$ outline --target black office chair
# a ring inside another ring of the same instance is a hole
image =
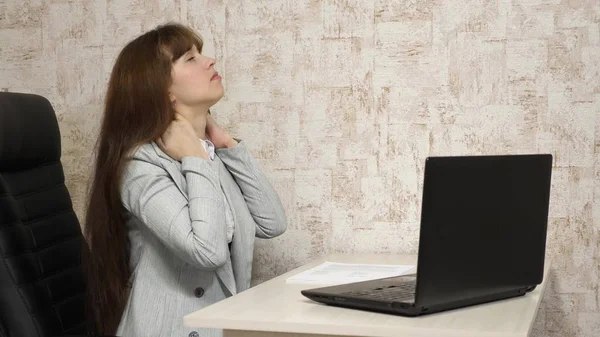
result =
[[[89,327],[84,310],[84,297],[85,285],[81,262],[81,248],[84,241],[78,220],[73,210],[70,195],[64,183],[64,176],[61,160],[61,145],[60,134],[55,113],[49,101],[39,95],[0,92],[0,337],[38,337],[87,335]]]

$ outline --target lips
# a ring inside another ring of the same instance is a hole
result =
[[[214,80],[222,79],[221,78],[221,77],[218,72],[214,72],[216,73],[212,76],[211,81]]]

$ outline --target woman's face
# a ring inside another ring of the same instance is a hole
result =
[[[174,62],[172,70],[172,83],[169,91],[170,95],[171,101],[181,106],[186,106],[191,108],[198,107],[208,108],[216,103],[222,98],[224,90],[221,82],[221,78],[214,68],[216,61],[199,53],[195,45]]]

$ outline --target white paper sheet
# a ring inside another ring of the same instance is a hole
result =
[[[293,284],[331,285],[343,284],[396,276],[404,274],[414,269],[415,265],[385,265],[363,264],[352,264],[329,262],[325,262],[320,265],[313,268],[290,277],[286,281],[286,283]]]

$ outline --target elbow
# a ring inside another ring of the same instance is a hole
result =
[[[220,268],[224,266],[227,262],[228,258],[227,254],[224,252],[220,254],[215,254],[209,261],[206,267],[206,269],[215,270]]]
[[[256,226],[255,236],[262,239],[269,239],[277,237],[285,233],[287,229],[287,218],[285,209],[278,196],[275,193],[271,198],[270,207],[270,211],[264,212],[265,208],[263,210],[262,214],[253,214]]]
[[[269,225],[265,226],[256,226],[256,236],[263,239],[269,239],[277,237],[285,233],[287,229],[287,220],[285,216],[281,216],[273,220]]]
[[[287,221],[284,215],[277,223],[278,223],[278,226],[274,227],[277,229],[273,231],[273,237],[276,237],[281,235],[284,234],[287,229]]]
[[[287,218],[285,214],[285,212],[282,207],[279,213],[277,217],[276,216],[275,224],[272,237],[276,237],[281,235],[284,234],[287,229]]]
[[[193,265],[200,269],[208,271],[213,271],[218,269],[222,267],[227,263],[228,259],[228,250],[223,247],[215,247],[210,250],[196,249],[194,255],[192,259]]]

